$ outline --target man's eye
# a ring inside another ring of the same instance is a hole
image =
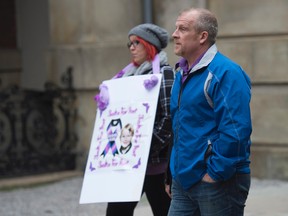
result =
[[[179,30],[182,31],[187,31],[187,28],[185,27],[180,27]]]

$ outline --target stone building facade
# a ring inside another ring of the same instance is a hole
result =
[[[33,89],[42,89],[45,82],[49,81],[61,86],[60,82],[62,73],[69,67],[73,68],[74,87],[77,95],[77,119],[75,123],[75,127],[78,139],[77,148],[77,168],[82,170],[85,165],[92,135],[96,112],[96,105],[93,99],[101,82],[110,78],[129,62],[129,55],[126,45],[127,39],[127,32],[134,26],[149,20],[167,29],[172,34],[179,11],[188,7],[206,7],[216,14],[219,24],[219,34],[217,42],[219,50],[241,65],[250,76],[252,80],[252,99],[251,103],[253,126],[251,157],[252,165],[252,176],[262,178],[288,179],[288,140],[286,136],[288,132],[288,43],[288,1],[284,0],[244,0],[240,1],[222,0],[85,0],[2,0],[15,3],[11,7],[9,3],[10,13],[15,13],[15,22],[11,21],[14,25],[16,30],[15,45],[5,47],[4,39],[0,48],[0,75],[1,83],[0,88],[4,88],[9,85],[15,83],[24,88]],[[172,39],[166,50],[168,54],[169,62],[173,65],[179,59],[173,53],[173,44]]]

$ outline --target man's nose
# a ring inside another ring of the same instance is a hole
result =
[[[173,38],[178,37],[178,33],[177,28],[172,34],[172,36]]]

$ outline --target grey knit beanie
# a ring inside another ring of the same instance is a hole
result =
[[[144,23],[146,24],[141,24],[133,28],[129,31],[128,36],[129,38],[131,35],[135,35],[140,37],[146,41],[150,42],[151,44],[155,46],[158,50],[159,51],[166,47],[168,43],[168,32],[164,29],[156,25],[148,23]]]

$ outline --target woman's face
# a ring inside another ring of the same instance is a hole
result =
[[[146,49],[145,49],[143,44],[139,43],[138,39],[137,41],[137,36],[133,35],[132,34],[129,38],[129,39],[131,43],[129,44],[131,44],[129,48],[131,55],[133,63],[134,62],[140,65],[146,61],[147,59],[147,54]]]
[[[125,148],[127,146],[131,143],[132,137],[132,136],[131,132],[127,129],[124,128],[122,131],[120,138],[120,140],[122,144]]]

